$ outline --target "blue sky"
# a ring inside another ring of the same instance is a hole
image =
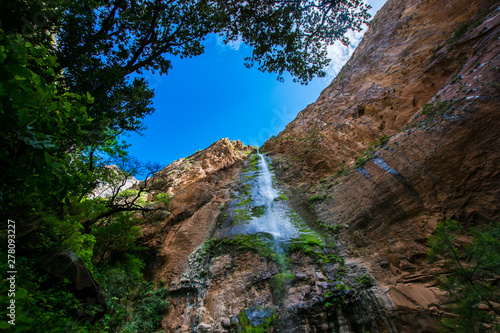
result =
[[[224,45],[215,35],[206,39],[205,53],[195,58],[173,60],[173,68],[167,76],[147,73],[143,75],[156,93],[152,103],[156,111],[145,119],[146,129],[141,136],[134,134],[125,139],[131,145],[129,153],[140,160],[158,162],[162,165],[166,165],[177,159],[188,156],[196,151],[207,147],[218,139],[227,137],[233,140],[239,139],[246,144],[261,145],[272,135],[276,135],[308,105],[314,102],[333,79],[359,42],[363,34],[350,34],[351,46],[347,48],[336,45],[328,47],[332,62],[327,69],[328,74],[326,78],[318,78],[306,85],[294,83],[291,77],[285,74],[285,83],[276,81],[277,74],[262,73],[255,68],[247,69],[244,65],[244,57],[251,55],[251,48],[243,44]],[[369,0],[374,15],[386,0]]]

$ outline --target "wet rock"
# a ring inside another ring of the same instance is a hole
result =
[[[341,225],[348,226],[339,231],[340,246],[347,257],[346,264],[363,268],[375,278],[376,297],[396,324],[387,324],[390,332],[437,332],[439,327],[437,312],[444,311],[447,300],[439,290],[433,273],[443,273],[444,267],[424,261],[427,254],[426,242],[438,223],[448,217],[457,219],[468,226],[500,220],[500,164],[499,109],[500,92],[498,86],[500,11],[498,5],[481,1],[452,0],[443,5],[439,2],[389,1],[375,17],[357,50],[330,86],[274,139],[267,140],[261,150],[272,156],[278,178],[295,209],[331,228]],[[339,325],[350,325],[363,316],[344,312],[336,315]],[[296,275],[303,279],[309,279],[308,271],[297,268]],[[456,33],[459,26],[469,27],[461,36]],[[312,197],[325,199],[309,201]]]
[[[203,324],[201,324],[197,326],[198,332],[212,332],[212,325],[201,323]]]
[[[231,320],[230,319],[226,317],[222,317],[221,319],[221,323],[222,327],[226,328],[226,329],[230,327],[231,323]]]

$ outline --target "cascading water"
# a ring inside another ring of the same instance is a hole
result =
[[[305,232],[312,232],[301,218],[288,206],[287,199],[277,186],[273,180],[274,176],[269,167],[268,159],[261,153],[257,154],[258,162],[255,169],[247,171],[242,178],[242,186],[248,188],[248,192],[240,196],[238,205],[235,210],[237,214],[236,222],[226,235],[243,234],[255,234],[259,233],[271,235],[276,243],[280,243],[296,237]]]
[[[368,285],[361,286],[357,279],[364,276],[356,267],[348,266],[331,245],[326,245],[322,237],[310,229],[304,221],[288,206],[288,199],[280,189],[269,166],[271,161],[261,153],[249,158],[238,182],[232,186],[234,198],[221,207],[211,239],[206,242],[190,255],[188,267],[179,282],[170,289],[185,297],[180,302],[177,298],[175,305],[183,310],[175,313],[183,318],[181,326],[190,327],[192,332],[226,332],[229,327],[238,332],[260,331],[279,332],[350,332],[377,331],[380,319],[385,320],[382,326],[387,326],[382,331],[394,332],[383,307],[379,305],[377,297]],[[208,308],[211,312],[208,321],[200,323],[198,318],[204,318]]]

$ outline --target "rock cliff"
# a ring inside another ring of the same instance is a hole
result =
[[[369,30],[353,55],[330,86],[323,91],[317,102],[310,105],[275,138],[266,142],[261,149],[273,158],[278,177],[298,210],[321,223],[341,230],[339,240],[349,263],[367,268],[376,281],[381,293],[390,299],[389,307],[397,319],[397,332],[432,332],[438,330],[437,321],[445,310],[442,306],[447,300],[437,287],[434,273],[441,271],[442,267],[428,264],[425,259],[427,252],[426,241],[440,220],[454,218],[469,226],[489,222],[498,222],[500,217],[500,164],[499,69],[500,10],[496,1],[389,1],[371,22]]]
[[[162,215],[143,228],[143,243],[154,250],[155,255],[149,268],[152,280],[168,286],[170,307],[163,320],[163,329],[168,332],[245,332],[249,331],[296,332],[437,332],[449,299],[439,290],[434,273],[444,272],[442,265],[428,263],[426,242],[440,220],[450,217],[469,225],[498,221],[500,216],[500,164],[499,69],[500,8],[497,1],[453,1],[389,0],[372,21],[368,31],[352,57],[329,87],[275,138],[266,142],[261,149],[272,158],[274,172],[284,192],[274,198],[272,205],[283,207],[289,203],[316,232],[309,231],[278,246],[272,234],[259,233],[236,236],[232,232],[250,220],[259,218],[270,207],[257,204],[254,195],[255,178],[263,171],[257,166],[253,148],[223,138],[204,150],[170,164],[150,179],[170,195],[169,216]],[[295,213],[286,217],[301,220]]]
[[[239,141],[231,141],[227,138],[219,140],[204,150],[199,151],[188,157],[175,161],[157,173],[148,181],[160,188],[171,197],[169,208],[172,213],[168,217],[158,216],[157,223],[149,224],[142,230],[144,244],[155,250],[156,255],[151,265],[152,279],[169,283],[176,277],[181,274],[190,253],[201,244],[210,238],[220,208],[229,198],[229,191],[228,187],[234,179],[238,177],[243,162],[255,148],[245,145]]]

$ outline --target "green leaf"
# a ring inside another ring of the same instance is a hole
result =
[[[0,320],[0,329],[7,329],[12,328],[12,325],[10,324],[6,321],[2,320],[1,322]]]
[[[18,288],[18,290],[16,292],[16,300],[20,300],[25,298],[28,294],[28,291],[26,289],[22,288]]]
[[[44,151],[44,157],[47,164],[50,165],[51,163],[51,158],[48,152],[46,151]]]

